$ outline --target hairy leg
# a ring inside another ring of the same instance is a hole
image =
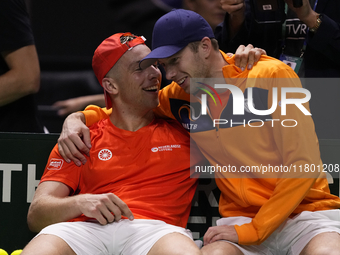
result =
[[[75,255],[75,253],[64,240],[54,235],[42,234],[35,238],[26,246],[21,254],[22,255],[47,255],[45,254],[54,255]]]

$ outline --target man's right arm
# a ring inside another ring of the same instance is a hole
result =
[[[127,216],[130,220],[134,219],[132,213],[126,204],[115,195],[113,193],[99,194],[84,194],[72,196],[69,196],[70,188],[65,184],[55,181],[47,181],[40,183],[35,193],[35,194],[27,216],[28,225],[31,231],[38,232],[45,227],[55,223],[68,221],[83,214],[88,217],[97,219],[100,224],[104,225],[111,222],[120,220],[122,215]]]
[[[48,162],[29,209],[27,219],[29,227],[33,232],[37,232],[47,226],[52,224],[71,220],[83,214],[88,217],[96,219],[101,224],[106,224],[115,220],[119,220],[123,215],[132,220],[133,216],[131,211],[125,203],[112,193],[98,194],[73,194],[78,188],[80,175],[86,166],[80,168],[73,165],[75,164],[64,164],[56,145],[49,156]]]

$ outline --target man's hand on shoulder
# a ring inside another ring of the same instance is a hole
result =
[[[260,48],[255,47],[255,48],[250,44],[246,45],[248,46],[240,45],[238,48],[235,53],[235,65],[240,68],[243,72],[246,68],[249,70],[260,60],[262,54],[263,55],[267,55],[265,50]],[[234,54],[228,53],[227,54],[228,56],[232,56]]]
[[[89,153],[91,146],[90,132],[88,127],[84,124],[85,122],[85,118],[82,112],[77,112],[70,115],[65,119],[60,136],[58,140],[58,148],[59,152],[66,162],[70,163],[72,161],[78,166],[86,163],[86,158],[83,154],[89,155]]]

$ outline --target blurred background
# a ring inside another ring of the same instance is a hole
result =
[[[151,47],[151,38],[153,26],[157,19],[170,10],[173,6],[168,6],[166,1],[136,0],[123,1],[117,0],[102,0],[98,1],[88,0],[61,0],[55,1],[33,0],[26,0],[27,7],[29,12],[41,69],[41,87],[39,93],[36,95],[39,113],[43,123],[50,133],[59,133],[65,116],[59,116],[57,109],[51,106],[58,101],[90,95],[102,94],[103,91],[92,71],[91,63],[94,49],[106,38],[117,32],[126,32],[130,31],[138,35],[144,35],[147,39],[146,44]],[[172,5],[182,2],[178,1],[167,1]],[[89,104],[85,102],[82,108]]]
[[[102,0],[98,1],[88,0],[61,0],[57,1],[25,0],[30,17],[41,69],[41,85],[39,93],[36,95],[39,114],[43,124],[49,133],[60,133],[63,122],[67,115],[75,111],[81,110],[91,103],[104,107],[105,105],[102,95],[103,91],[92,71],[91,63],[94,50],[106,38],[117,32],[131,32],[137,35],[142,35],[147,39],[146,44],[151,48],[153,26],[160,17],[174,8],[183,8],[195,11],[202,15],[214,29],[219,23],[223,22],[225,14],[220,5],[220,0],[130,0],[126,1],[114,0]],[[99,97],[83,97],[97,95]],[[63,113],[59,110],[64,108]]]

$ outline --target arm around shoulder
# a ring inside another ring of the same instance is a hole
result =
[[[101,107],[94,105],[90,105],[86,107],[84,111],[82,111],[85,117],[85,122],[87,127],[88,125],[88,127],[101,120],[102,119],[110,118],[108,117],[112,114],[112,109],[101,108]]]

